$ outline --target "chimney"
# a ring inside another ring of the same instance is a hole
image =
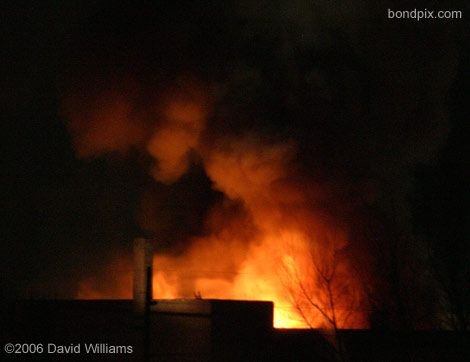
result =
[[[133,300],[135,313],[139,315],[144,315],[149,304],[152,298],[152,260],[153,258],[152,243],[148,240],[144,238],[136,238],[133,245],[134,261],[133,290]]]

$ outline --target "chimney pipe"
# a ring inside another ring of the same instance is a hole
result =
[[[135,314],[144,315],[149,304],[150,304],[152,297],[152,260],[153,258],[152,243],[148,240],[144,238],[136,238],[133,245],[134,261],[133,290],[133,301]]]

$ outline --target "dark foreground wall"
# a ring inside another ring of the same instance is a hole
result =
[[[345,361],[376,362],[433,362],[470,361],[470,333],[458,333],[447,331],[431,331],[411,332],[356,330],[342,330],[339,337],[343,344]],[[341,359],[326,339],[334,342],[335,337],[322,335],[315,331],[297,330],[277,330],[273,333],[272,340],[273,353],[276,361],[341,361]]]
[[[151,306],[147,327],[143,316],[136,316],[133,312],[131,301],[21,301],[9,304],[2,312],[2,346],[6,343],[20,344],[26,353],[3,353],[8,360],[22,361],[28,358],[65,361],[74,360],[108,360],[121,361],[134,360],[139,361],[144,360],[145,350],[150,361],[231,361],[262,360],[268,353],[272,332],[273,306],[271,302],[255,302],[195,299],[191,300],[157,301]],[[42,344],[42,351],[31,352],[30,347]]]
[[[158,301],[152,305],[147,329],[143,318],[134,315],[131,301],[19,301],[2,304],[0,319],[0,339],[2,351],[1,361],[25,361],[32,360],[55,361],[144,361],[145,331],[147,330],[148,361],[330,361],[339,360],[330,342],[335,338],[313,330],[280,330],[272,328],[273,304],[268,302],[258,302],[192,299],[188,300]],[[469,347],[470,343],[469,335],[450,332],[423,332],[405,333],[343,330],[340,336],[344,346],[346,361],[470,361]],[[12,343],[15,350],[23,353],[5,353],[6,343]],[[37,349],[42,344],[42,352]]]

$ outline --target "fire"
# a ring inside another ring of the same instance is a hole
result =
[[[166,256],[158,256],[154,258],[155,271],[153,284],[154,290],[154,298],[186,298],[195,296],[212,299],[265,300],[274,302],[275,306],[274,317],[274,326],[280,328],[304,328],[308,326],[293,306],[282,280],[283,267],[278,248],[271,238],[267,238],[258,245],[251,247],[247,253],[246,260],[241,263],[239,270],[233,270],[231,255],[238,252],[236,243],[232,244],[231,250],[226,250],[224,254],[220,254],[220,248],[213,245],[208,249],[196,248],[187,255],[180,258],[173,258]],[[198,265],[209,265],[208,270],[191,268]]]
[[[327,291],[321,284],[313,282],[318,267],[309,252],[309,240],[300,234],[292,231],[276,235],[268,235],[255,245],[250,245],[246,251],[243,245],[234,241],[229,246],[222,240],[197,240],[192,248],[182,256],[154,255],[153,298],[160,299],[194,298],[274,301],[274,328],[332,328],[322,312],[331,317],[331,311],[328,304]],[[114,290],[104,290],[96,283],[96,279],[87,280],[81,284],[78,298],[85,299],[110,298],[129,298],[131,287],[131,271],[121,277],[119,285],[114,285]],[[348,294],[339,294],[335,291],[333,296],[338,307],[336,311],[338,327],[359,328],[365,326],[364,315],[348,309],[348,313],[341,313],[345,305],[351,306],[358,302],[358,295]],[[354,280],[344,280],[338,285],[334,285],[333,289],[344,288],[347,283],[357,287]],[[244,259],[239,265],[239,269],[234,269],[234,259],[244,254]],[[313,303],[318,304],[321,311],[314,307]],[[306,295],[298,291],[305,288]],[[123,264],[115,261],[114,266]]]
[[[71,117],[71,126],[79,153],[93,154],[125,149],[133,145],[140,145],[155,160],[149,171],[157,182],[169,184],[176,182],[188,169],[195,158],[213,184],[213,188],[224,195],[223,201],[212,206],[206,219],[203,235],[188,240],[187,248],[180,254],[155,254],[154,261],[153,290],[155,298],[187,298],[196,297],[219,299],[266,300],[274,302],[274,326],[281,328],[360,328],[365,326],[365,318],[359,307],[362,302],[362,287],[351,266],[347,253],[348,239],[346,230],[342,230],[331,211],[333,198],[325,185],[304,175],[303,168],[295,163],[296,143],[290,140],[272,140],[250,132],[237,136],[206,132],[210,101],[204,87],[185,81],[178,85],[159,105],[159,111],[148,114],[156,117],[153,124],[135,121],[131,105],[121,101],[122,107],[104,116],[98,110],[112,108],[115,104],[108,99],[109,107],[103,106],[89,112],[95,117]],[[116,266],[126,258],[118,257],[109,268],[114,284],[95,278],[82,281],[77,298],[129,298],[131,289],[131,268],[118,274]],[[113,137],[109,144],[100,144],[99,139],[110,139],[105,135],[111,122],[118,122],[117,134],[134,135],[130,138]],[[144,211],[139,223],[144,229],[152,230],[152,224],[160,222]],[[127,132],[137,127],[140,132]]]

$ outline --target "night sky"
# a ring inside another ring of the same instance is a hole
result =
[[[73,119],[91,117],[109,100],[102,94],[117,94],[132,99],[132,111],[142,129],[151,129],[154,99],[161,99],[180,77],[200,79],[216,98],[202,137],[208,150],[227,138],[234,139],[246,133],[258,135],[260,142],[296,142],[296,164],[303,183],[313,180],[320,190],[328,190],[328,197],[319,198],[321,213],[335,216],[352,234],[352,249],[380,263],[374,248],[387,249],[394,238],[406,240],[402,249],[416,254],[416,268],[424,270],[422,259],[432,251],[431,263],[438,273],[456,308],[468,308],[469,282],[468,142],[469,66],[468,35],[464,30],[464,20],[402,21],[386,19],[386,8],[402,8],[394,2],[350,1],[341,6],[320,1],[313,5],[306,1],[175,2],[171,7],[144,2],[121,5],[104,1],[49,1],[22,6],[11,0],[2,5],[2,165],[1,169],[2,233],[0,248],[0,288],[3,298],[30,297],[73,298],[80,279],[100,272],[112,255],[130,253],[130,240],[137,235],[156,235],[168,245],[169,253],[183,253],[191,237],[205,234],[204,221],[212,205],[222,201],[223,193],[213,188],[196,154],[181,177],[171,182],[154,181],[149,172],[153,163],[141,140],[103,149],[82,140]],[[463,2],[429,2],[427,8],[460,9],[468,16]],[[431,291],[423,300],[433,299]],[[405,8],[415,8],[412,1]]]

